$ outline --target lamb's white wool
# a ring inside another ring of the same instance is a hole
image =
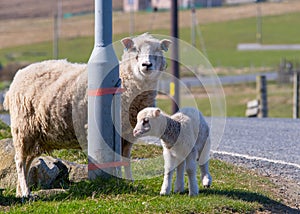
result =
[[[9,109],[11,117],[11,129],[16,153],[15,158],[18,177],[17,196],[28,197],[30,193],[27,183],[27,176],[32,160],[39,155],[45,152],[50,152],[55,149],[78,149],[87,144],[87,92],[87,64],[74,64],[70,63],[65,60],[50,60],[45,62],[35,63],[18,71],[6,95],[4,105],[6,109]],[[122,81],[122,87],[127,90],[121,95],[122,105],[122,148],[122,155],[130,159],[131,144],[134,140],[132,131],[135,124],[138,111],[148,106],[153,106],[155,102],[156,90],[159,75],[164,69],[166,64],[162,52],[166,50],[170,44],[170,40],[158,40],[147,34],[143,34],[132,39],[128,38],[123,39],[122,42],[125,48],[120,65],[120,77]],[[126,167],[125,171],[127,178],[131,178],[131,174],[130,167]],[[72,118],[72,114],[77,116]]]
[[[185,167],[189,180],[189,196],[197,195],[199,190],[196,177],[197,163],[200,165],[201,175],[201,180],[204,187],[210,187],[212,180],[209,171],[210,140],[209,137],[209,128],[203,116],[197,109],[188,107],[180,109],[179,112],[171,116],[164,113],[159,108],[149,107],[139,112],[137,118],[137,123],[133,133],[135,137],[150,136],[160,137],[163,148],[164,166],[164,180],[162,185],[160,194],[165,195],[170,194],[172,183],[172,176],[176,168],[177,170],[177,174],[174,192],[184,192],[184,173]]]

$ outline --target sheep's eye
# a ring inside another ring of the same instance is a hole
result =
[[[139,56],[137,54],[136,56],[136,60],[138,60]]]

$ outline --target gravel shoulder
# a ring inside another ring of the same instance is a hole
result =
[[[299,211],[295,212],[300,214],[300,144],[300,119],[265,118],[261,119],[257,118],[227,118],[225,127],[221,142],[218,146],[212,153],[212,157],[226,162],[252,170],[265,177],[269,178],[276,186],[272,191],[283,203]],[[295,213],[291,209],[288,213]]]

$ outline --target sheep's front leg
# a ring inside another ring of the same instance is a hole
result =
[[[124,166],[125,176],[125,178],[129,180],[133,180],[132,175],[130,160],[132,144],[127,141],[124,139],[122,139],[122,160],[123,162],[127,162],[129,164],[126,166]]]
[[[172,178],[175,168],[175,158],[171,156],[172,155],[168,152],[163,151],[165,152],[163,153],[164,157],[164,178],[160,193],[160,195],[169,195],[171,190],[172,184]]]
[[[176,177],[175,186],[174,192],[177,193],[183,193],[184,191],[184,177],[185,165],[185,161],[182,161],[177,167]]]
[[[197,167],[196,156],[197,154],[195,150],[193,149],[191,153],[187,156],[186,161],[186,170],[188,177],[189,195],[192,196],[198,195],[199,191],[196,174],[197,174]]]

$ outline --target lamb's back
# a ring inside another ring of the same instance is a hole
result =
[[[177,141],[177,146],[183,146],[181,147],[183,148],[177,149],[182,151],[186,150],[187,151],[182,153],[190,152],[191,150],[195,145],[198,138],[199,137],[206,139],[208,135],[208,126],[204,118],[199,110],[195,108],[191,107],[180,108],[179,112],[171,116],[171,118],[181,123],[180,132],[180,134]],[[200,142],[203,143],[205,142]]]

